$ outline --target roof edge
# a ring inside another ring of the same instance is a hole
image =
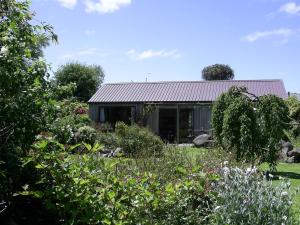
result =
[[[104,85],[118,85],[135,84],[158,84],[175,83],[206,83],[223,82],[282,82],[283,84],[283,80],[281,79],[262,79],[254,80],[248,79],[250,80],[220,80],[206,81],[202,80],[196,81],[198,80],[192,81],[166,81],[148,82],[125,82],[107,83],[102,84]]]

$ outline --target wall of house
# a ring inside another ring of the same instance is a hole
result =
[[[201,105],[199,106],[195,106],[194,109],[194,135],[196,136],[200,134],[207,133],[209,133],[211,128],[211,123],[210,125],[211,117],[211,111],[212,105]]]
[[[159,134],[159,111],[157,107],[156,109],[152,111],[149,115],[147,122],[147,126],[154,132],[152,133]]]
[[[100,118],[100,108],[98,104],[89,104],[89,115],[90,119],[94,122],[99,122]]]
[[[147,120],[147,125],[154,133],[159,134],[159,108],[193,108],[193,135],[196,136],[205,133],[209,133],[211,129],[211,123],[210,125],[211,117],[211,112],[212,104],[159,104],[157,108],[150,113]],[[95,122],[100,122],[100,108],[106,107],[119,106],[121,104],[89,104],[89,115],[91,120]],[[130,106],[134,109],[131,115],[135,116],[139,113],[141,113],[143,108],[143,104],[122,104],[121,106]],[[177,126],[180,122],[179,120]]]
[[[142,104],[138,104],[114,103],[89,103],[89,115],[90,119],[94,122],[103,122],[101,121],[100,120],[100,114],[103,114],[104,112],[104,108],[109,107],[130,107],[132,108],[132,112],[131,112],[133,120],[135,118],[137,114],[142,112]],[[105,115],[101,116],[104,117],[104,116]]]

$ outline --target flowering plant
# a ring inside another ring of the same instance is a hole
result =
[[[269,224],[277,224],[282,225],[295,224],[292,212],[292,195],[289,194],[290,188],[289,182],[284,182],[280,185],[276,187],[272,186],[272,182],[268,181],[259,173],[258,173],[256,168],[241,169],[239,168],[229,168],[225,166],[222,169],[223,180],[222,178],[216,187],[218,199],[217,199],[214,211],[214,224],[229,224],[233,225],[238,224],[260,225]]]

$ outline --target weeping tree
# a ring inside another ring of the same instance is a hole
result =
[[[232,68],[228,65],[222,64],[216,64],[205,67],[202,71],[202,79],[207,80],[230,80],[234,79],[234,72]]]
[[[228,92],[221,95],[214,104],[212,112],[212,124],[216,141],[222,148],[235,154],[237,161],[246,161],[251,162],[253,166],[256,162],[260,163],[265,162],[269,163],[271,170],[276,168],[278,153],[281,147],[281,141],[285,136],[284,131],[290,128],[288,113],[289,112],[284,100],[274,95],[267,95],[259,97],[255,96],[247,91],[247,89],[243,87],[232,87]]]

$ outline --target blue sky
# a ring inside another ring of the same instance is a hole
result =
[[[67,62],[77,61],[89,64],[97,64],[102,66],[106,75],[105,82],[136,81],[145,81],[146,77],[150,81],[181,80],[201,80],[201,69],[208,65],[218,63],[229,64],[235,71],[236,79],[284,79],[287,91],[300,92],[300,1],[278,0],[33,0],[32,8],[40,21],[45,21],[53,25],[59,37],[59,44],[50,46],[46,50],[46,57],[54,72],[61,65]]]

